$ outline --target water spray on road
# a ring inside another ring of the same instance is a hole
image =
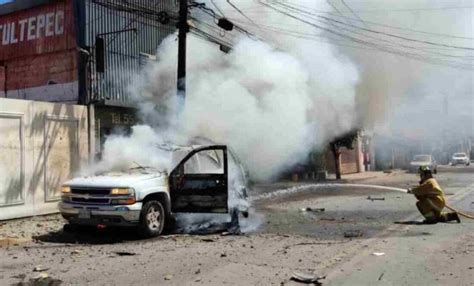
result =
[[[294,194],[310,190],[311,189],[336,188],[363,188],[383,190],[391,191],[395,191],[407,193],[406,189],[378,185],[358,184],[353,184],[331,183],[325,184],[310,184],[302,186],[298,186],[285,189],[282,189],[259,195],[251,198],[252,201],[256,201]]]
[[[262,194],[251,198],[251,202],[256,202],[261,200],[268,199],[295,194],[313,189],[336,188],[360,188],[382,190],[400,192],[408,194],[408,189],[378,185],[358,184],[327,183],[329,184],[310,184],[302,186],[298,186],[285,189],[281,189],[267,193]],[[474,216],[458,210],[447,204],[446,203],[445,207],[450,210],[455,212],[464,217],[470,219],[474,219]]]

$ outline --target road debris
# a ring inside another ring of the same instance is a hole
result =
[[[200,240],[203,242],[215,242],[215,240],[211,238],[204,238]]]
[[[22,281],[26,278],[26,274],[22,273],[17,275],[12,276],[12,278],[20,279]]]
[[[74,250],[70,253],[73,255],[78,255],[82,252],[81,251],[76,249],[77,250]]]
[[[35,280],[41,280],[49,278],[49,274],[45,272],[42,272],[32,278]]]
[[[116,255],[121,256],[133,256],[137,255],[137,253],[124,251],[118,251],[114,252]]]
[[[383,252],[374,252],[373,255],[376,256],[383,256],[386,254]]]
[[[376,201],[376,200],[379,201],[383,201],[386,199],[383,197],[373,197],[369,196],[368,195],[367,200]]]
[[[347,238],[353,238],[362,237],[363,235],[363,231],[361,230],[348,230],[350,231],[345,231],[344,233],[344,237]]]
[[[166,281],[172,280],[173,276],[174,275],[168,274],[164,276],[164,280],[168,280]]]
[[[312,274],[297,272],[293,272],[291,277],[290,280],[297,282],[308,284],[321,285],[323,284],[318,280],[320,280],[327,278],[324,276],[319,276]]]
[[[383,274],[382,272],[378,279],[378,281],[381,281],[384,275],[384,271]]]
[[[41,265],[36,266],[33,270],[35,272],[43,272],[49,270],[49,268],[46,268]]]
[[[299,211],[304,212],[324,212],[325,210],[325,208],[317,208],[305,207],[307,208],[303,208]]]

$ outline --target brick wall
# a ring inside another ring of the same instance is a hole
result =
[[[15,90],[46,85],[50,82],[61,83],[67,83],[73,81],[77,81],[77,69],[76,50],[69,50],[34,56],[24,57],[12,60],[7,62],[7,76],[8,80],[7,85],[7,90]]]

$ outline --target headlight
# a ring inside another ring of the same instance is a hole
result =
[[[110,194],[113,195],[132,195],[134,194],[134,190],[129,188],[113,188]]]
[[[61,189],[61,193],[63,194],[67,194],[71,193],[71,188],[68,186],[62,186]]]

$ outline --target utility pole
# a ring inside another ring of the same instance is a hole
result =
[[[188,5],[187,0],[180,0],[179,5],[179,11],[178,34],[178,59],[177,82],[177,96],[184,100],[186,96],[186,35],[189,30],[189,27],[187,22],[188,10]]]

